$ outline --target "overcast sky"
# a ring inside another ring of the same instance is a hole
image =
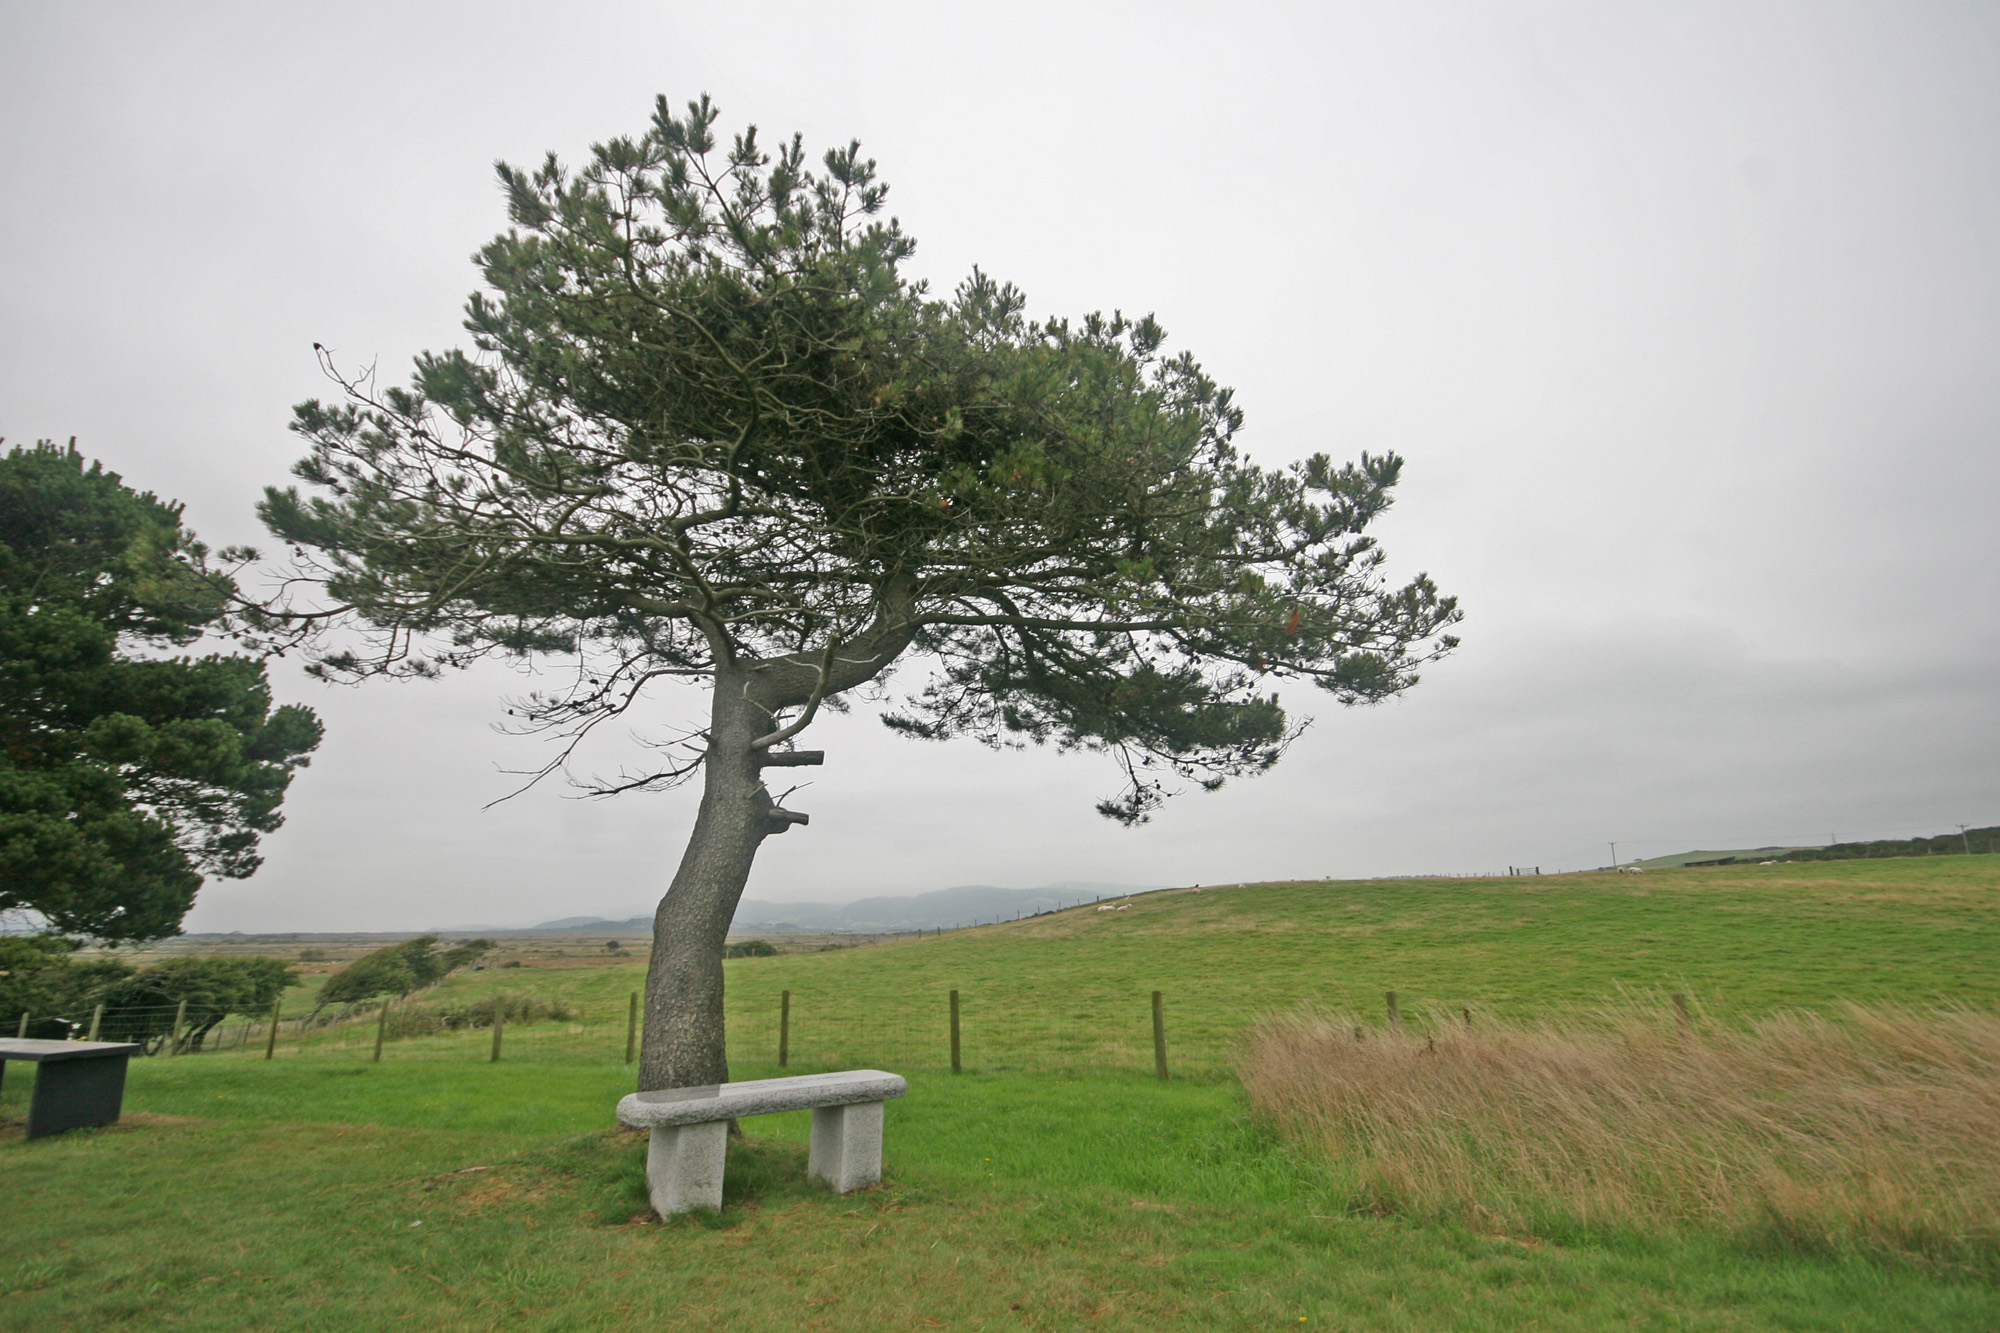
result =
[[[916,269],[947,290],[975,263],[1026,288],[1034,312],[1151,311],[1247,408],[1242,444],[1261,463],[1392,448],[1409,459],[1397,507],[1379,529],[1399,576],[1425,569],[1464,603],[1463,648],[1402,699],[1362,712],[1295,695],[1319,720],[1271,775],[1173,801],[1147,828],[1122,830],[1091,809],[1118,785],[1109,761],[903,742],[862,712],[814,725],[829,762],[791,802],[814,821],[763,846],[750,896],[834,900],[968,883],[1174,883],[1587,866],[1681,849],[1931,833],[2000,816],[2000,8],[1988,3],[1021,4],[51,4],[0,2],[0,436],[68,438],[137,485],[179,499],[210,543],[260,540],[252,505],[302,451],[285,429],[292,403],[322,393],[312,342],[400,379],[414,351],[456,344],[475,249],[505,224],[491,168],[644,128],[654,96],[715,95],[727,124],[803,133],[814,152],[858,136],[919,245]],[[276,662],[279,695],[318,708],[328,732],[255,879],[206,887],[189,929],[389,929],[650,911],[693,819],[692,790],[590,803],[554,787],[484,810],[540,752],[492,729],[519,678],[498,667],[435,683],[320,687]],[[656,725],[699,717],[699,697],[662,696]]]

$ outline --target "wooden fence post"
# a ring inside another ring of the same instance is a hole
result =
[[[639,993],[635,991],[630,994],[628,1009],[628,1030],[625,1057],[625,1063],[629,1065],[633,1063],[636,1057],[639,1017]]]
[[[183,998],[178,1005],[171,1036],[168,1052],[168,1056],[177,1056],[180,1052],[184,1024],[187,1005],[187,1001]]]
[[[90,1026],[86,1040],[94,1042],[98,1040],[101,1027],[101,1023],[104,1007],[100,1002],[94,1008]]]
[[[494,998],[493,1029],[492,1033],[490,1062],[497,1062],[501,1059],[502,1049],[502,1038],[504,1023],[504,994],[496,991]]]
[[[961,1073],[960,995],[958,989],[952,989],[949,994],[949,1029],[951,1069],[954,1074]]]
[[[1156,1076],[1163,1080],[1168,1079],[1167,1051],[1164,1020],[1163,993],[1157,989],[1151,993],[1152,1025]]]
[[[1393,990],[1385,993],[1388,1021],[1389,1026],[1392,1032],[1401,1032],[1401,1022],[1398,995]]]
[[[1691,1035],[1692,1029],[1691,1015],[1687,998],[1684,993],[1672,993],[1671,998],[1675,1012],[1677,1030],[1684,1036]]]
[[[282,1003],[282,996],[274,1002],[270,1020],[271,1025],[267,1040],[267,1046],[264,1059],[271,1060],[274,1056],[276,1042],[281,1019]]]
[[[781,992],[780,1028],[778,1050],[778,1063],[781,1068],[787,1066],[789,1055],[789,1016],[791,993],[788,989]]]

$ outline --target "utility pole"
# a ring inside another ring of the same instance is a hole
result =
[[[1616,849],[1617,843],[1614,841],[1609,843],[1612,855],[1612,869],[1618,868],[1618,858]]]
[[[1962,823],[1958,825],[1961,831],[1962,842],[1964,843],[1965,854],[1970,855],[1968,825]]]

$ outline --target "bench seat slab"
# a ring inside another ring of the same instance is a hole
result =
[[[880,1102],[906,1095],[907,1083],[901,1076],[877,1070],[858,1070],[694,1087],[667,1089],[629,1094],[618,1102],[617,1117],[624,1126],[640,1128],[696,1123],[795,1110],[855,1103]]]
[[[650,1130],[647,1164],[649,1199],[662,1217],[703,1208],[720,1210],[729,1121],[735,1117],[811,1108],[813,1112],[808,1173],[842,1195],[881,1179],[884,1101],[907,1094],[904,1078],[875,1069],[635,1093],[621,1099],[616,1110],[620,1124]]]

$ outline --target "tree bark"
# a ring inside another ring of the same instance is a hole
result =
[[[718,644],[702,797],[695,825],[671,885],[657,909],[647,982],[638,1089],[706,1086],[728,1081],[722,958],[726,935],[762,839],[805,821],[805,816],[778,809],[761,779],[761,768],[818,763],[821,752],[773,751],[779,710],[805,706],[809,712],[790,731],[810,721],[810,703],[875,678],[914,640],[907,579],[895,578],[884,588],[882,614],[869,632],[853,642],[824,652],[744,665]]]
[[[724,989],[722,958],[727,932],[762,838],[784,826],[767,816],[773,804],[759,774],[761,755],[750,743],[772,728],[772,713],[751,698],[748,674],[734,667],[718,667],[714,681],[709,747],[704,764],[702,797],[695,825],[671,885],[657,909],[646,989],[644,1031],[638,1081],[639,1090],[709,1085],[728,1081],[723,1005]]]

